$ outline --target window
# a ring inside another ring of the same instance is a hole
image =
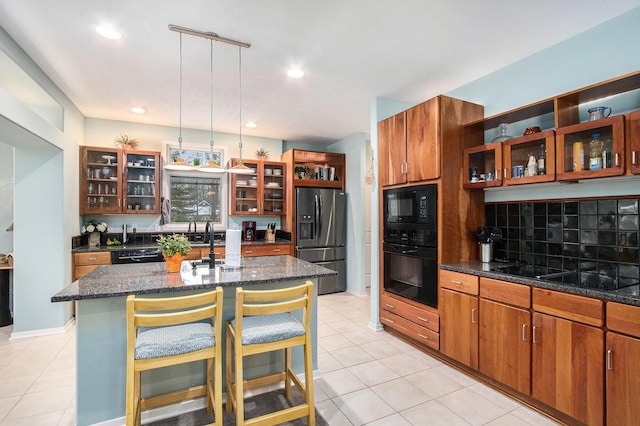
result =
[[[163,174],[163,193],[171,202],[170,223],[162,228],[166,230],[184,231],[188,222],[193,219],[199,224],[203,225],[208,221],[212,222],[216,230],[226,229],[227,221],[227,176],[223,174],[192,171],[177,171],[165,170]],[[184,143],[182,151],[173,145],[167,145],[166,149],[167,157],[166,162],[171,162],[171,158],[178,155],[182,156],[188,164],[197,166],[206,164],[211,157],[211,152],[204,147],[192,144],[186,147]],[[213,150],[213,156],[221,165],[224,157],[224,148]]]
[[[170,176],[171,222],[189,222],[192,218],[199,222],[205,222],[210,221],[216,223],[220,223],[222,210],[221,201],[221,179],[213,177],[200,177]]]

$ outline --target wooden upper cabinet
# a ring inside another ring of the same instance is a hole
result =
[[[440,177],[440,149],[438,137],[439,107],[439,97],[428,100],[406,111],[406,140],[407,144],[406,151],[407,155],[406,164],[407,182],[416,182],[425,180],[436,179]]]
[[[640,174],[640,111],[635,111],[629,115],[627,122],[627,137],[629,154],[628,157],[628,168],[631,174]]]
[[[382,186],[392,185],[406,182],[406,176],[404,172],[406,159],[406,113],[402,112],[386,119],[378,123],[379,163],[379,181]]]

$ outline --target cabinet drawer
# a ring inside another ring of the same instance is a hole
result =
[[[480,278],[480,296],[483,298],[523,308],[531,308],[531,289],[529,286],[502,281],[483,277],[484,278]]]
[[[439,332],[439,317],[435,309],[432,313],[428,308],[423,309],[385,295],[381,295],[381,308],[385,310],[400,316],[423,327],[427,328],[435,332]]]
[[[241,251],[242,256],[248,257],[261,256],[286,255],[290,255],[290,245],[283,244],[285,245],[256,245],[242,246]]]
[[[110,252],[92,252],[88,253],[74,253],[74,265],[98,265],[111,264],[111,256]]]
[[[607,302],[606,309],[606,325],[608,329],[617,331],[637,337],[640,337],[640,307],[632,306],[614,302]]]
[[[97,267],[101,265],[84,265],[80,266],[75,266],[74,269],[74,281],[79,279],[83,277],[83,276],[97,268]]]
[[[201,259],[201,249],[199,248],[191,248],[187,254],[183,256],[183,260],[197,260]]]
[[[479,289],[479,281],[477,276],[444,270],[439,270],[439,278],[440,287],[449,289],[460,292],[474,295],[478,295]]]
[[[408,337],[410,337],[419,342],[435,349],[439,351],[439,334],[429,329],[422,327],[395,314],[383,310],[381,314],[381,322],[385,325],[395,329]]]
[[[542,312],[559,317],[578,322],[599,327],[604,326],[604,305],[603,301],[597,299],[537,288],[533,288],[533,309],[538,312]]]

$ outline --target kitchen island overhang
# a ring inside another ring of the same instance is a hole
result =
[[[166,273],[166,263],[156,263],[100,266],[51,298],[52,302],[76,301],[76,421],[78,425],[93,424],[123,418],[125,411],[126,331],[125,299],[129,294],[145,295],[149,297],[168,297],[213,289],[218,286],[223,287],[224,299],[223,321],[234,316],[235,288],[241,286],[248,289],[272,289],[299,285],[310,279],[315,284],[312,319],[313,367],[317,371],[317,282],[319,277],[335,275],[335,271],[289,256],[266,256],[244,259],[242,268],[226,270],[219,268],[210,271],[207,267],[199,267],[194,271],[189,262],[184,262],[180,273]],[[204,380],[204,369],[195,368],[191,365],[182,365],[159,370],[142,376],[142,395],[167,392],[182,387],[199,384]],[[280,368],[281,360],[267,356],[263,357],[255,356],[245,368],[246,377],[262,375]],[[301,347],[294,351],[292,366],[297,373],[303,372]],[[191,411],[195,405],[184,404],[184,411]],[[170,415],[175,416],[174,410]]]

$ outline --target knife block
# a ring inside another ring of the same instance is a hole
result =
[[[267,229],[265,232],[265,237],[266,241],[271,242],[275,242],[275,230]]]

